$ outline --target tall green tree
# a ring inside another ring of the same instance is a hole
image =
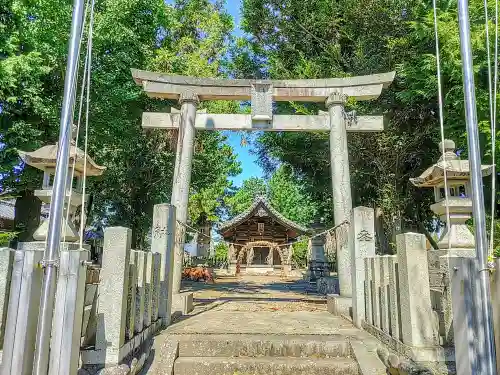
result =
[[[248,209],[253,203],[257,197],[265,197],[270,202],[271,206],[277,210],[287,218],[303,225],[308,226],[317,216],[317,206],[300,183],[295,179],[294,175],[289,167],[282,165],[275,172],[267,181],[264,179],[253,177],[243,181],[242,186],[236,190],[235,194],[226,199],[225,203],[228,208],[229,214],[232,217]]]
[[[439,131],[435,47],[433,31],[432,3],[409,0],[355,2],[350,0],[337,1],[313,0],[306,2],[295,0],[243,0],[243,28],[249,34],[248,43],[258,45],[261,56],[268,63],[267,76],[278,79],[338,77],[369,74],[396,70],[396,79],[377,101],[357,103],[349,100],[346,110],[355,110],[360,114],[383,114],[388,119],[384,132],[379,134],[349,134],[350,166],[354,205],[377,206],[386,230],[391,232],[401,225],[410,228],[434,224],[428,207],[433,198],[431,192],[417,189],[410,185],[408,179],[418,175],[438,158]],[[271,174],[281,162],[292,166],[297,179],[302,179],[326,218],[332,222],[331,180],[329,164],[329,143],[327,134],[264,133],[256,143],[261,164]],[[444,98],[445,104],[445,135],[455,140],[459,148],[465,149],[462,82],[456,1],[439,2],[439,31],[442,53]],[[470,4],[472,34],[480,126],[483,147],[489,144],[486,64],[483,1],[473,0]],[[291,103],[277,106],[277,111],[286,113],[309,114],[325,108],[321,104]]]
[[[311,224],[316,219],[320,219],[317,217],[317,206],[307,193],[301,181],[297,181],[294,176],[292,169],[285,165],[281,165],[276,171],[269,180],[270,199],[273,206],[286,217],[300,224],[307,226]]]
[[[93,53],[89,140],[90,153],[98,163],[108,167],[103,177],[90,181],[89,191],[93,198],[92,218],[106,225],[122,225],[132,227],[134,246],[141,247],[151,224],[153,204],[170,201],[176,135],[172,132],[156,131],[144,132],[141,127],[141,112],[160,110],[178,103],[148,99],[131,79],[130,68],[154,69],[168,73],[213,76],[219,75],[232,24],[231,18],[221,10],[222,3],[196,0],[179,0],[172,6],[160,0],[104,0],[96,2]],[[17,0],[8,0],[0,5],[0,150],[2,189],[11,191],[15,195],[25,192],[31,192],[41,184],[41,174],[29,167],[15,168],[19,162],[16,149],[33,150],[43,145],[57,141],[58,129],[71,14],[71,1],[55,0],[34,3]],[[231,149],[222,145],[224,138],[219,134],[200,133],[197,137],[192,183],[194,195],[208,192],[212,203],[194,211],[194,220],[201,211],[206,215],[214,215],[216,197],[223,193],[230,175],[238,172],[238,167]],[[234,103],[221,103],[214,107],[237,108]],[[21,210],[38,215],[36,210]]]
[[[231,196],[227,198],[225,202],[228,209],[229,216],[233,217],[249,208],[258,196],[264,197],[268,197],[268,188],[266,184],[265,180],[255,177],[251,177],[251,178],[244,180],[241,187],[237,189],[235,193]]]

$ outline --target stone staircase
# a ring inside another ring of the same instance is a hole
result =
[[[173,375],[266,375],[270,374],[281,375],[354,375],[362,374],[348,337],[340,335],[271,335],[240,334],[180,334],[169,337],[172,341],[178,344],[177,357],[173,363]]]

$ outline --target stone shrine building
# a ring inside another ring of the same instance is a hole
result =
[[[271,274],[283,271],[287,273],[291,271],[292,243],[296,241],[298,237],[311,233],[311,230],[288,219],[272,207],[265,198],[259,196],[249,208],[229,221],[221,224],[219,228],[219,232],[226,242],[230,244],[228,257],[230,272],[235,273],[238,264],[242,273],[251,274]]]

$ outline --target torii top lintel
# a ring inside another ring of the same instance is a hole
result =
[[[197,94],[200,100],[250,100],[252,96],[252,90],[256,85],[269,87],[274,101],[322,102],[334,92],[339,92],[358,100],[367,100],[376,99],[384,88],[388,87],[394,79],[395,72],[343,78],[286,80],[258,80],[201,78],[171,75],[140,70],[132,69],[132,75],[136,83],[142,86],[146,94],[151,97],[170,99],[178,99],[181,94],[187,92],[192,92]]]

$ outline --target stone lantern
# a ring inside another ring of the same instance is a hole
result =
[[[462,160],[455,152],[455,143],[450,140],[445,140],[444,145],[440,142],[440,150],[444,147],[446,167],[442,155],[437,162],[426,170],[418,177],[409,179],[416,187],[432,187],[434,190],[435,202],[431,207],[432,211],[440,217],[441,221],[446,222],[446,209],[448,206],[449,214],[449,225],[445,229],[438,242],[439,249],[475,249],[475,243],[474,235],[470,231],[465,222],[472,217],[472,205],[471,194],[469,160]],[[492,171],[492,166],[484,165],[481,168],[483,177],[491,175]],[[445,170],[446,168],[446,178],[448,190],[448,202],[446,202],[444,180]]]
[[[86,163],[86,176],[99,176],[104,172],[105,168],[96,164],[88,155],[86,159],[83,151],[74,145],[74,140],[70,146],[69,161],[69,166],[67,174],[65,210],[69,211],[69,219],[66,223],[66,211],[63,217],[63,227],[62,237],[65,242],[74,242],[79,240],[79,234],[74,221],[78,221],[83,199],[83,194],[82,190],[84,166]],[[35,195],[45,204],[50,204],[52,199],[52,188],[57,158],[58,144],[53,145],[48,145],[31,152],[18,151],[21,158],[25,163],[44,172],[43,179],[42,188],[35,191]],[[45,241],[47,237],[48,227],[48,220],[43,220],[41,224],[35,232],[33,238],[38,241]],[[75,161],[75,168],[72,182],[72,168]]]
[[[309,268],[308,272],[309,280],[314,281],[321,277],[328,276],[328,264],[325,255],[324,247],[325,243],[326,233],[321,233],[324,229],[324,225],[319,220],[315,220],[315,222],[311,226],[312,231],[315,235],[310,240]]]

